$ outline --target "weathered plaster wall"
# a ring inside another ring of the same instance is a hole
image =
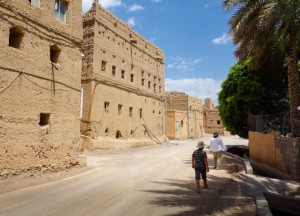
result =
[[[80,47],[82,39],[82,32],[81,1],[70,1],[67,14],[67,23],[62,23],[54,18],[54,3],[50,1],[41,1],[40,7],[32,6],[29,1],[19,1],[7,0],[0,2],[0,100],[0,175],[5,176],[31,170],[52,171],[61,170],[78,163],[77,157],[80,138],[79,130],[80,126],[79,112],[80,108],[80,78],[82,65],[81,60]],[[9,46],[10,29],[17,26],[23,34],[20,49]],[[61,50],[55,70],[50,63],[50,46],[56,44]],[[49,123],[41,126],[40,113],[50,114]]]
[[[202,137],[204,133],[203,122],[203,111],[202,104],[200,99],[194,98],[190,96],[188,96],[189,113],[188,115],[189,123],[188,127],[190,131],[189,130],[188,136],[190,137],[197,138]]]
[[[180,139],[185,139],[188,137],[187,132],[188,131],[187,126],[187,113],[186,111],[174,110],[172,111],[167,111],[167,135],[169,139],[173,140],[177,139],[182,140]]]
[[[163,64],[163,52],[134,31],[126,24],[107,11],[100,5],[94,2],[93,7],[84,16],[84,43],[83,50],[84,54],[83,63],[82,81],[84,100],[83,115],[81,125],[81,134],[92,137],[95,148],[127,147],[131,143],[138,143],[142,140],[155,144],[155,138],[162,140],[164,136],[165,132],[164,77]],[[120,141],[126,141],[126,145]]]
[[[168,129],[168,134],[175,134],[176,139],[183,139],[191,137],[195,138],[202,137],[204,133],[203,122],[203,110],[201,100],[190,96],[182,92],[167,92],[166,96],[167,98],[167,108],[168,112],[173,111],[175,112],[174,116],[178,116],[178,119],[184,118],[178,114],[182,111],[186,113],[185,119],[184,121],[180,120],[180,125],[177,119],[173,119],[173,123],[169,118],[167,127]],[[174,128],[175,132],[171,132],[172,128]],[[167,136],[171,139],[174,136]],[[180,128],[180,136],[178,132]],[[186,124],[182,123],[186,122]]]
[[[217,132],[222,135],[229,135],[229,132],[225,130],[225,129],[220,116],[219,113],[218,108],[214,106],[213,102],[211,98],[206,98],[203,110],[204,114],[204,127],[205,133],[211,134],[215,132]]]

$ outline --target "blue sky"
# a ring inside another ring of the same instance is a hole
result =
[[[194,97],[201,99],[203,104],[206,97],[211,97],[216,105],[218,104],[217,99],[217,93],[220,89],[220,84],[226,77],[231,66],[235,64],[236,60],[233,54],[235,48],[228,33],[229,28],[227,23],[231,14],[222,10],[222,0],[99,0],[100,4],[119,18],[125,22],[141,35],[164,51],[165,63],[165,71],[166,91],[182,91]],[[91,7],[93,0],[82,0],[83,4],[83,14]]]

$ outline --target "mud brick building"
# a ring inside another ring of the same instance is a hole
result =
[[[222,121],[220,117],[218,108],[214,106],[213,102],[211,98],[206,98],[205,101],[205,103],[203,107],[204,116],[203,120],[205,133],[211,134],[215,132],[217,132],[222,135],[229,135],[229,132],[225,130]]]
[[[178,92],[174,91],[174,92],[166,92],[167,104],[167,135],[169,139],[176,139],[197,138],[204,136],[203,119],[203,110],[201,100],[190,96],[182,92]]]
[[[88,148],[117,148],[130,147],[153,144],[162,142],[165,133],[164,74],[164,55],[163,51],[148,41],[136,32],[130,27],[111,13],[107,11],[95,0],[90,10],[83,15],[83,24],[84,30],[82,83],[83,93],[83,105],[81,127],[81,132],[89,141]]]
[[[82,1],[68,0],[5,0],[0,2],[0,129],[0,176],[6,176],[32,170],[45,171],[51,171],[62,170],[78,163],[78,150],[80,138],[80,99],[82,58],[80,50],[82,42]]]

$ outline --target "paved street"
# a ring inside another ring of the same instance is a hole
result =
[[[242,169],[242,164],[229,156],[225,156],[223,170],[216,170],[212,169],[213,162],[211,154],[207,148],[210,170],[208,177],[209,188],[199,194],[195,193],[194,171],[191,167],[191,155],[196,146],[197,140],[191,141],[177,141],[159,146],[135,149],[88,153],[88,165],[90,169],[86,172],[56,181],[33,185],[27,187],[0,193],[0,216],[40,216],[61,215],[66,216],[87,215],[96,216],[100,215],[115,216],[151,215],[155,216],[166,215],[244,215],[256,215],[256,208],[254,200],[246,184],[236,179],[240,176],[236,173]],[[224,138],[225,144],[234,144],[245,143],[245,140],[234,138]],[[208,145],[209,136],[203,139]],[[7,184],[1,187],[8,187]]]

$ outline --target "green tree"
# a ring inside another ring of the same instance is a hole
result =
[[[286,69],[282,67],[280,73],[270,70],[270,68],[265,68],[259,71],[251,72],[249,70],[250,61],[248,60],[241,64],[236,64],[231,68],[227,77],[222,83],[221,88],[222,88],[218,96],[219,104],[219,112],[226,129],[233,134],[236,134],[244,138],[248,137],[249,126],[248,123],[248,118],[249,114],[257,115],[261,114],[265,115],[274,112],[281,112],[288,109],[287,98],[287,88],[286,84],[287,76]],[[278,74],[281,76],[275,76],[272,74]]]
[[[251,57],[251,63],[250,68],[258,69],[265,64],[266,60],[280,49],[284,54],[288,70],[288,89],[289,97],[290,123],[292,136],[296,137],[300,137],[300,113],[296,108],[300,106],[299,89],[299,75],[297,67],[300,33],[300,1],[296,0],[223,0],[223,5],[226,11],[235,8],[237,9],[235,13],[231,18],[229,22],[230,26],[230,30],[234,44],[238,45],[235,54],[241,62]]]

